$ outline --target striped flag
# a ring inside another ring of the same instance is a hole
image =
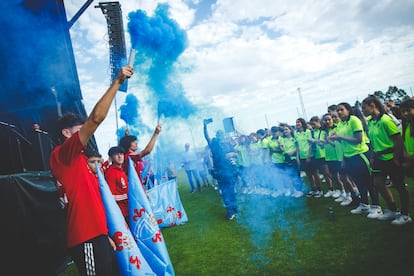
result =
[[[163,236],[154,215],[146,194],[135,170],[131,159],[129,157],[129,171],[128,175],[129,185],[128,192],[130,215],[130,225],[131,231],[137,243],[139,248],[145,257],[154,272],[158,275],[175,275],[174,271],[167,249]]]
[[[97,166],[98,179],[102,198],[105,209],[109,233],[115,243],[117,248],[116,255],[121,274],[126,276],[137,275],[156,275],[153,271],[141,252],[136,243],[115,200],[103,175],[99,168]]]

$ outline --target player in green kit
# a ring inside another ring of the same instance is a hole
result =
[[[382,212],[379,205],[378,194],[373,184],[370,165],[368,157],[369,148],[367,142],[368,139],[365,132],[361,119],[354,115],[355,110],[347,103],[340,103],[337,107],[337,111],[343,123],[341,127],[341,136],[337,133],[332,133],[328,139],[341,141],[344,157],[344,161],[345,169],[357,186],[361,197],[359,206],[350,212],[353,214],[369,213],[375,209],[378,212]],[[371,198],[372,204],[370,207],[368,200],[368,191]]]
[[[370,160],[372,165],[374,185],[384,199],[389,209],[382,214],[379,212],[373,212],[367,216],[371,218],[377,218],[381,220],[393,220],[391,224],[398,225],[406,224],[412,220],[408,215],[409,203],[409,194],[405,186],[403,170],[400,162],[403,151],[403,141],[399,130],[396,124],[393,120],[386,112],[384,107],[379,100],[375,96],[371,95],[364,99],[362,103],[362,108],[364,115],[368,117],[367,123],[368,127],[368,135],[370,139],[372,147],[372,152]],[[393,196],[390,190],[386,186],[385,180],[387,175],[389,176],[400,197],[401,213],[399,213]]]

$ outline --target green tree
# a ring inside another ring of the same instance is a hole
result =
[[[381,91],[376,91],[372,94],[375,96],[379,99],[383,101],[385,101],[385,94]]]
[[[399,87],[393,86],[389,86],[388,90],[385,94],[385,100],[391,100],[395,102],[398,101],[402,101],[409,98],[408,94],[402,89],[397,88]]]

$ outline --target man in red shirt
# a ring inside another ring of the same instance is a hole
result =
[[[109,148],[108,155],[112,163],[108,168],[105,173],[105,178],[112,193],[127,223],[129,224],[129,218],[128,195],[128,180],[126,175],[122,167],[124,160],[124,156],[125,152],[123,148],[119,146]]]
[[[119,144],[125,151],[124,161],[123,168],[126,174],[128,175],[128,156],[132,159],[135,168],[137,172],[137,174],[143,184],[142,173],[144,166],[143,159],[146,155],[150,154],[153,149],[155,145],[156,140],[158,136],[161,131],[161,125],[158,124],[155,129],[153,134],[150,140],[146,146],[141,152],[137,152],[138,148],[137,137],[132,135],[126,135],[122,137]]]
[[[132,76],[134,69],[130,66],[124,66],[120,71],[111,85],[95,106],[85,122],[76,114],[66,114],[57,120],[57,129],[58,139],[61,144],[54,149],[50,157],[50,165],[51,171],[56,180],[63,186],[68,201],[67,206],[67,244],[70,254],[77,266],[80,275],[115,275],[118,268],[113,265],[115,247],[108,236],[108,232],[105,211],[102,201],[97,178],[87,166],[87,157],[83,154],[88,142],[98,127],[105,118],[118,89],[125,79]]]

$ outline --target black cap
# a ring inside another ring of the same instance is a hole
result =
[[[125,150],[122,147],[118,146],[114,146],[116,147],[111,147],[108,152],[108,156],[110,156],[120,153],[125,154]]]

